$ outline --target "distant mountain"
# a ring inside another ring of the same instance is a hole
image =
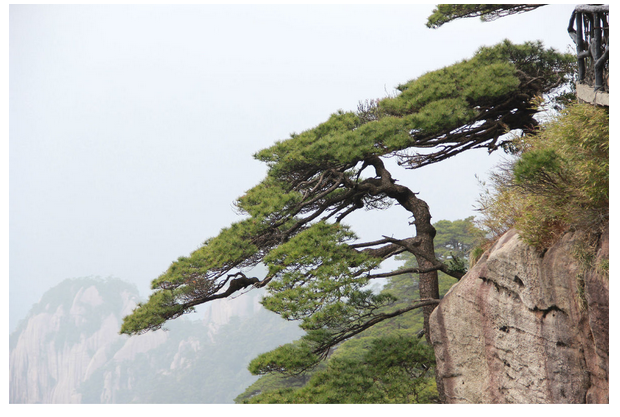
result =
[[[65,281],[45,293],[40,302],[34,305],[27,316],[10,336],[9,380],[10,386],[10,403],[232,403],[234,398],[257,379],[247,371],[247,364],[258,354],[299,337],[303,333],[297,326],[262,308],[259,303],[260,292],[253,293],[231,300],[223,300],[209,305],[203,320],[178,319],[168,323],[167,329],[131,337],[118,335],[123,316],[130,313],[140,299],[137,289],[132,285],[117,279],[80,278]]]

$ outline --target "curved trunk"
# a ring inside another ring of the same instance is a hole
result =
[[[431,222],[430,210],[428,204],[416,196],[408,187],[397,185],[379,157],[372,157],[367,160],[368,164],[373,165],[379,178],[380,176],[380,183],[378,190],[388,196],[397,200],[399,204],[413,215],[416,234],[414,242],[405,246],[415,256],[421,270],[433,269],[437,264],[434,248],[434,238],[437,232]],[[439,299],[438,274],[436,270],[419,274],[419,293],[421,299]],[[426,339],[430,346],[429,318],[436,305],[423,306],[424,324],[424,330]]]

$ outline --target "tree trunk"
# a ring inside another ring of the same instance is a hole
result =
[[[416,258],[418,265],[422,270],[431,269],[436,266],[437,260],[435,256],[434,245],[435,229],[431,222],[430,210],[428,204],[419,198],[407,187],[396,184],[379,157],[372,157],[366,161],[375,167],[377,175],[381,180],[380,190],[388,196],[397,200],[399,204],[413,214],[416,232],[415,241],[408,249]],[[437,270],[419,274],[419,293],[421,299],[439,299],[438,275]],[[431,345],[429,323],[430,316],[436,305],[423,306],[425,340]]]

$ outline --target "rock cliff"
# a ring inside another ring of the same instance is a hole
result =
[[[594,267],[585,267],[575,254],[584,240],[580,233],[569,233],[543,254],[522,242],[515,230],[506,233],[446,295],[431,316],[431,336],[437,359],[438,382],[448,403],[609,403],[608,378],[609,336],[609,275]],[[609,264],[609,232],[599,238],[592,252],[595,258],[591,265]]]
[[[9,379],[11,403],[80,403],[81,396],[77,390],[81,382],[87,379],[113,355],[112,349],[120,338],[118,332],[123,312],[131,311],[137,301],[137,291],[129,285],[116,282],[112,285],[119,285],[113,297],[104,300],[103,295],[111,284],[100,280],[86,279],[84,280],[68,280],[46,293],[40,302],[31,309],[29,316],[12,336],[9,361],[10,374]]]
[[[260,302],[265,290],[258,290],[238,297],[215,300],[205,305],[205,310],[203,320],[207,327],[210,338],[213,342],[215,336],[220,330],[224,326],[230,322],[233,317],[238,317],[245,318],[250,317],[256,314],[263,308]]]
[[[45,293],[40,302],[33,306],[28,316],[10,336],[9,369],[9,403],[232,403],[234,398],[256,379],[245,369],[253,357],[278,345],[295,339],[302,332],[295,323],[287,322],[261,308],[256,294],[208,307],[204,320],[177,319],[168,324],[169,332],[161,330],[131,337],[118,333],[124,316],[132,311],[139,299],[137,289],[124,281],[82,278],[65,281]]]

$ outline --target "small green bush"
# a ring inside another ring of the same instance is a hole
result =
[[[515,161],[500,168],[491,179],[491,187],[479,200],[482,217],[478,223],[493,235],[498,235],[512,226],[518,229],[522,238],[529,244],[540,249],[548,248],[564,233],[570,228],[594,231],[599,230],[609,221],[609,117],[607,109],[584,104],[574,104],[565,109],[556,119],[548,123],[536,134],[525,137],[518,145],[519,155]]]

